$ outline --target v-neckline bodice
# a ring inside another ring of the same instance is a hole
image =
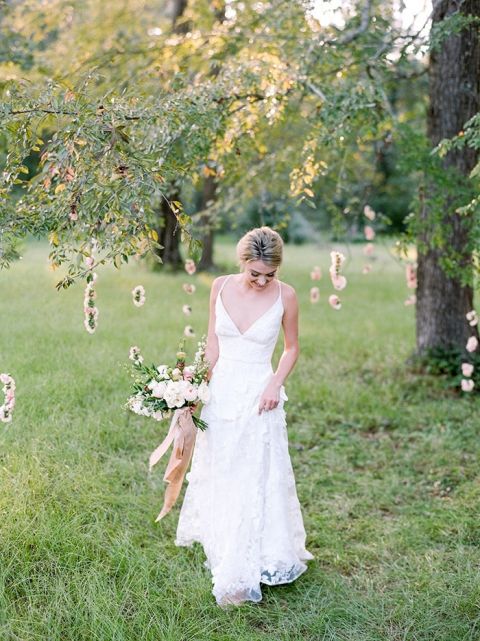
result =
[[[230,277],[230,275],[226,277],[218,294],[219,301],[222,306],[223,310],[228,318],[232,325],[240,336],[244,336],[262,319],[276,306],[281,299],[281,286],[279,281],[277,279],[279,292],[277,298],[272,305],[271,305],[254,321],[249,326],[244,332],[241,332],[226,308],[221,295],[225,284]]]

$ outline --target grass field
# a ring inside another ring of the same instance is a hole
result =
[[[325,275],[320,282],[321,302],[309,304],[310,268],[318,263],[327,275],[330,247],[288,247],[281,278],[296,287],[301,304],[301,358],[287,382],[290,450],[308,537],[306,546],[316,557],[305,574],[291,585],[265,589],[263,602],[226,610],[216,607],[201,548],[176,548],[173,542],[180,504],[159,524],[154,523],[164,495],[161,468],[148,475],[147,456],[163,437],[166,425],[126,414],[123,408],[130,387],[125,369],[130,345],[139,345],[146,356],[158,362],[172,361],[185,322],[180,306],[188,302],[195,308],[189,320],[200,336],[206,329],[208,292],[212,276],[154,274],[141,265],[98,271],[99,329],[92,337],[83,328],[83,287],[79,285],[58,294],[54,286],[59,276],[48,269],[46,245],[33,243],[26,248],[24,259],[0,277],[0,371],[9,371],[17,381],[17,403],[13,423],[0,427],[0,641],[478,641],[480,637],[480,483],[478,473],[480,451],[478,399],[447,392],[440,381],[415,374],[404,364],[414,346],[414,309],[403,306],[407,293],[403,271],[382,247],[370,275],[362,275],[361,248],[351,247],[342,309],[336,313],[325,302],[332,290]],[[225,272],[233,270],[233,245],[225,242],[218,245],[217,260]],[[148,300],[142,309],[132,306],[130,291],[137,283],[145,286]],[[182,282],[195,282],[198,292],[189,298],[181,289]]]

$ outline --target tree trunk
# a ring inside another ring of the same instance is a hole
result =
[[[175,217],[167,203],[163,200],[159,216],[159,241],[163,248],[159,253],[163,263],[178,269],[182,264],[180,253],[180,235],[174,233],[177,225]],[[203,253],[198,266],[199,270],[214,270],[213,256],[214,234],[209,213],[205,213],[200,219],[200,224],[204,229],[202,236]],[[172,33],[183,34],[188,32],[190,28],[189,22],[182,19],[188,4],[188,0],[169,0],[168,11],[172,21]],[[214,177],[210,176],[205,179],[199,210],[205,209],[208,202],[214,200],[216,195],[216,183]],[[225,2],[216,2],[211,5],[216,19],[222,23],[225,19]],[[211,76],[217,75],[219,70],[216,66],[212,66]],[[181,200],[178,192],[171,200]]]
[[[164,265],[168,265],[174,269],[179,269],[182,265],[182,261],[180,253],[180,235],[177,231],[177,220],[168,204],[163,197],[158,213],[158,220],[157,231],[162,248],[156,252],[160,257]],[[172,32],[180,34],[187,32],[189,27],[187,23],[180,21],[188,4],[188,0],[170,0],[168,10],[172,23]],[[170,200],[180,200],[179,192],[173,196],[169,196]]]
[[[200,216],[199,225],[202,232],[202,255],[198,265],[199,270],[208,271],[213,271],[215,268],[213,257],[214,237],[213,222],[208,211]],[[198,209],[201,211],[207,208],[210,201],[215,200],[216,190],[216,181],[214,176],[207,176],[204,182]]]
[[[162,198],[159,214],[159,224],[156,230],[159,237],[159,244],[163,247],[156,253],[161,257],[163,265],[168,265],[174,269],[180,269],[183,263],[180,252],[180,242],[179,244],[180,230],[175,215],[171,209],[168,201]],[[174,194],[169,198],[172,200],[178,200],[178,194]]]
[[[439,192],[442,188],[437,185],[430,184],[427,189],[427,198],[420,216],[420,228],[418,240],[418,280],[416,317],[417,353],[422,354],[433,348],[458,349],[463,350],[467,339],[473,332],[464,315],[473,308],[473,291],[471,286],[462,284],[459,276],[447,274],[441,266],[441,260],[447,252],[463,270],[471,270],[472,260],[469,238],[471,220],[454,212],[458,204],[450,190]],[[443,39],[438,49],[432,51],[429,70],[430,92],[430,105],[428,115],[428,136],[434,148],[442,139],[452,137],[461,131],[466,121],[480,110],[480,46],[477,25],[470,25],[455,35],[451,35]],[[458,175],[458,188],[467,183],[467,178],[476,163],[476,152],[472,149],[465,148],[449,152],[443,160],[443,169],[452,176],[453,171]],[[459,11],[464,15],[480,16],[480,0],[467,0],[460,3],[456,0],[433,0],[433,29],[454,12]],[[436,200],[440,194],[443,200],[441,217],[435,221],[433,196]],[[445,250],[434,241],[440,231],[445,241]]]

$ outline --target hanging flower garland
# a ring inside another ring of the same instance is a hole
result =
[[[346,279],[340,272],[345,261],[345,256],[341,253],[337,251],[330,251],[331,265],[329,271],[333,287],[337,290],[342,290],[346,287],[347,283]]]
[[[372,242],[368,242],[364,247],[363,251],[364,255],[368,256],[372,256],[374,253],[375,247],[373,243]]]
[[[368,224],[364,226],[364,234],[365,238],[368,242],[364,247],[363,252],[366,257],[370,257],[374,255],[375,247],[372,241],[374,240],[376,234],[372,226]],[[365,217],[372,223],[376,218],[376,214],[372,207],[366,204],[363,211]],[[372,266],[370,263],[365,263],[361,273],[365,275],[371,272]]]
[[[471,336],[468,340],[466,345],[466,349],[469,353],[473,352],[477,349],[478,345],[478,340],[475,336]]]
[[[478,323],[478,318],[477,313],[474,309],[466,314],[466,317],[468,321],[470,326],[476,326]]]
[[[95,332],[98,325],[98,321],[99,311],[94,302],[97,296],[94,285],[97,279],[97,273],[93,272],[93,269],[95,265],[95,255],[98,250],[98,243],[95,239],[91,239],[90,248],[90,255],[85,258],[85,263],[89,272],[86,277],[86,285],[84,295],[84,326],[87,332],[91,334]]]
[[[331,296],[330,294],[328,301],[331,306],[334,310],[340,310],[341,308],[341,303],[340,299],[337,295],[333,294]]]
[[[96,331],[98,324],[98,319],[99,311],[95,304],[95,300],[97,296],[94,286],[97,279],[97,274],[93,272],[86,276],[87,284],[85,289],[84,304],[84,315],[85,313],[84,324],[85,328],[91,335]]]
[[[317,287],[312,287],[310,290],[310,302],[313,304],[318,303],[320,298],[319,288]]]
[[[191,259],[187,259],[184,264],[184,269],[188,275],[193,276],[196,272],[196,267],[195,262]],[[184,283],[182,287],[183,287],[183,291],[189,295],[193,295],[195,293],[196,289],[195,285],[190,283]],[[188,325],[184,327],[184,336],[188,338],[195,337],[195,332],[192,326]],[[185,316],[190,316],[192,313],[192,306],[185,304],[182,307],[182,311]]]
[[[318,303],[320,298],[319,288],[316,286],[310,287],[310,303],[314,304]],[[310,273],[310,277],[312,281],[319,281],[322,275],[320,266],[314,266]]]
[[[187,259],[184,266],[185,270],[189,275],[193,275],[196,271],[196,267],[195,262],[191,259]]]
[[[15,391],[16,387],[15,380],[8,373],[0,373],[0,381],[3,385],[2,390],[4,394],[4,400],[3,405],[0,406],[0,421],[6,423],[11,422],[15,405]]]
[[[331,264],[329,271],[330,276],[333,287],[337,290],[343,290],[347,284],[347,279],[340,273],[343,265],[346,259],[342,253],[337,251],[330,251]],[[341,303],[340,299],[335,293],[329,296],[328,302],[333,309],[337,311],[341,309]]]
[[[195,293],[196,289],[195,285],[186,283],[182,285],[183,289],[187,294],[192,295]]]
[[[405,273],[407,288],[410,289],[417,289],[417,267],[416,263],[408,262],[405,267]],[[416,304],[416,293],[411,294],[405,299],[404,304],[405,306],[414,305]]]
[[[184,330],[184,336],[189,338],[195,336],[195,333],[193,329],[190,325],[187,325]]]
[[[462,362],[461,367],[462,372],[461,387],[462,391],[467,392],[473,391],[475,384],[472,378],[474,370],[474,364],[467,362]],[[467,352],[472,353],[476,351],[478,346],[478,340],[475,335],[469,336],[466,346]],[[466,314],[466,319],[471,327],[475,327],[478,323],[478,317],[475,310],[472,310]]]
[[[141,285],[137,285],[132,291],[132,297],[133,303],[136,307],[140,307],[143,306],[146,300],[145,290],[143,286]]]

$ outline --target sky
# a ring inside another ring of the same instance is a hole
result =
[[[413,25],[415,29],[419,29],[424,26],[432,9],[432,5],[430,0],[396,0],[397,9],[397,13],[401,20],[403,28]],[[319,20],[321,24],[334,24],[339,27],[343,27],[342,13],[341,9],[345,4],[344,0],[331,0],[327,1],[321,0],[314,0],[314,4],[313,15]]]

